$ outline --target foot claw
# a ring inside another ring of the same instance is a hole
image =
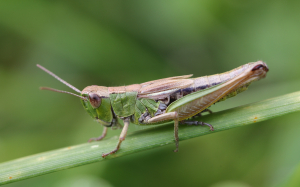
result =
[[[109,154],[105,153],[107,154],[102,154],[102,158],[104,158],[110,154],[108,153]]]
[[[199,125],[204,126],[205,125],[209,127],[210,129],[210,131],[214,131],[214,127],[210,124],[199,121],[191,121],[185,120],[187,121],[180,121],[180,124],[193,125],[197,125],[195,126]]]
[[[112,154],[116,153],[118,149],[116,151],[116,149],[108,153],[103,153],[102,156],[104,158],[109,155]]]
[[[88,141],[88,142],[99,141],[103,139],[104,137],[105,136],[101,136],[97,138],[90,138]]]
[[[214,131],[214,128],[211,124],[205,123],[202,124],[210,127],[210,131]]]

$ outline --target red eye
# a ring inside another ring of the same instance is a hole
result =
[[[101,104],[101,97],[98,95],[94,93],[90,93],[89,96],[89,100],[93,108],[98,108]]]

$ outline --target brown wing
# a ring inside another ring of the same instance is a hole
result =
[[[150,84],[154,84],[154,83],[163,81],[168,80],[184,79],[190,78],[190,77],[194,75],[192,74],[188,75],[178,76],[172,77],[161,79],[150,81],[143,83],[140,84],[142,87],[150,85]]]
[[[177,90],[180,89],[186,88],[192,85],[193,85],[194,81],[191,79],[163,79],[153,82],[153,83],[146,86],[143,86],[139,91],[139,95],[145,95],[168,91],[172,92]]]

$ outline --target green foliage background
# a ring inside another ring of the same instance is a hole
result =
[[[215,105],[210,109],[218,111],[300,90],[300,78],[300,48],[299,1],[214,1],[210,0],[198,1],[156,1],[124,1],[34,0],[21,1],[13,0],[0,0],[0,163],[38,153],[85,142],[91,137],[100,135],[102,128],[85,113],[77,97],[37,90],[39,86],[47,86],[69,91],[71,90],[37,68],[35,64],[39,63],[80,89],[90,85],[117,86],[143,82],[156,79],[193,73],[195,77],[223,72],[252,61],[264,60],[270,68],[267,78],[251,85],[248,91],[224,102]],[[174,145],[167,146],[116,159],[84,166],[10,184],[8,186],[85,186],[203,186],[220,187],[237,185],[241,187],[254,186],[278,186],[299,173],[300,149],[299,145],[300,121],[299,112],[268,121],[181,142],[179,153],[172,153]],[[145,128],[131,125],[130,132]],[[109,137],[118,135],[120,131],[109,131]]]

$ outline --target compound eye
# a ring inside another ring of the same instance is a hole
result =
[[[89,96],[89,100],[93,108],[98,108],[101,104],[101,97],[98,95],[94,93],[90,93]]]

